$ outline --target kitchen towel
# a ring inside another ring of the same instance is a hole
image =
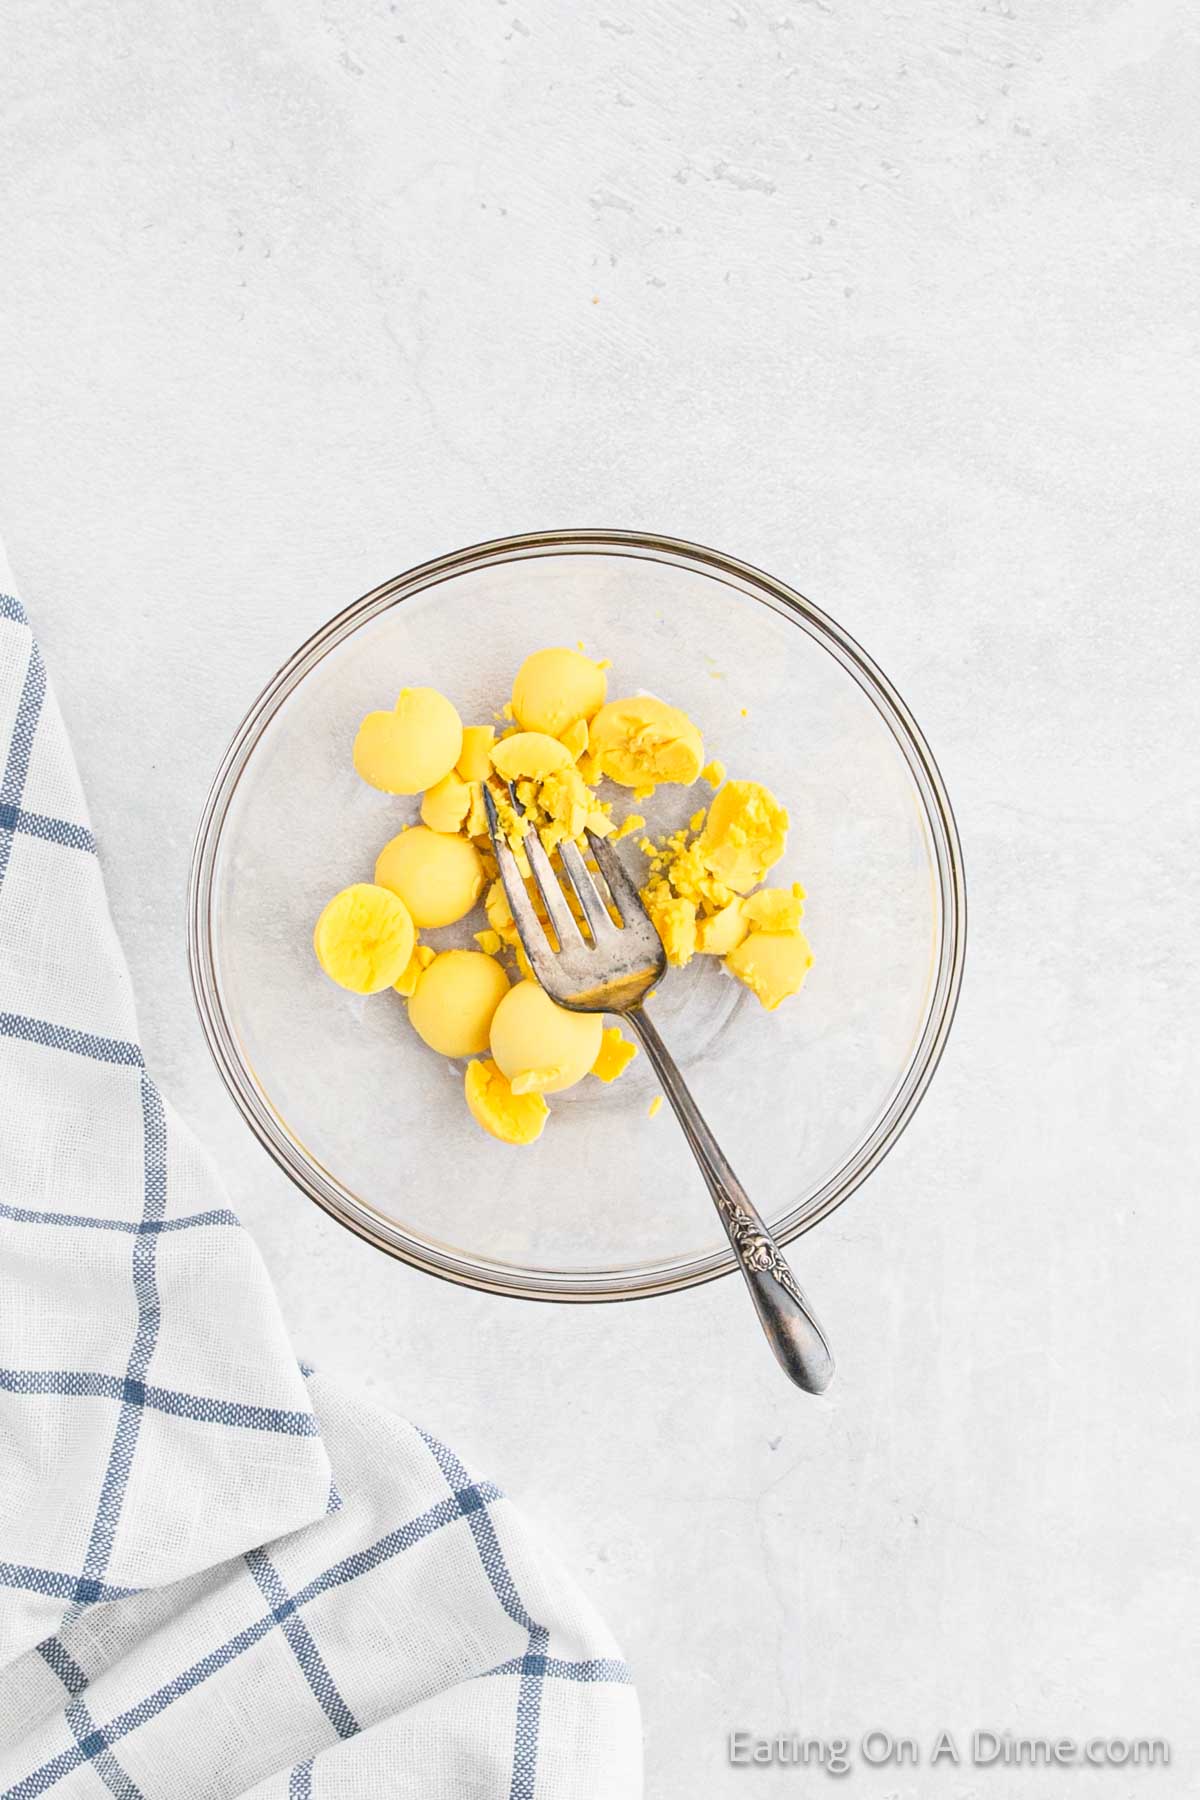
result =
[[[19,1800],[43,1794],[153,1800],[383,1796],[443,1800],[626,1800],[641,1793],[640,1719],[629,1671],[603,1625],[492,1483],[475,1478],[437,1438],[298,1365],[259,1254],[228,1206],[213,1168],[159,1093],[139,1049],[134,1006],[72,757],[39,649],[0,557],[0,1795]]]

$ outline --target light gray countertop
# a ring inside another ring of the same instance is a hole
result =
[[[1163,1733],[1175,1746],[1173,1774],[857,1769],[842,1788],[881,1797],[1193,1794],[1197,1781],[1196,1117],[1197,489],[1197,25],[1184,0],[925,5],[543,1],[257,0],[223,8],[70,0],[11,19],[0,84],[5,350],[0,382],[0,521],[74,738],[156,1074],[215,1154],[274,1275],[299,1352],[443,1433],[535,1515],[611,1621],[638,1671],[655,1800],[820,1792],[826,1777],[726,1766],[728,1729],[933,1733],[981,1726],[1064,1735]],[[890,674],[927,732],[959,813],[972,911],[966,985],[946,1060],[905,1139],[867,1186],[793,1253],[838,1347],[841,1376],[825,1402],[797,1397],[779,1377],[734,1281],[626,1308],[549,1308],[489,1299],[426,1279],[358,1243],[295,1193],[238,1122],[201,1041],[185,969],[183,906],[191,834],[218,756],[256,690],[311,629],[361,591],[430,555],[496,534],[564,523],[650,528],[713,543],[789,579],[849,628]]]

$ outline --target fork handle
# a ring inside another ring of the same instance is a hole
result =
[[[795,1384],[809,1393],[821,1394],[832,1380],[835,1364],[826,1337],[773,1236],[742,1187],[701,1114],[662,1038],[640,1005],[624,1015],[646,1051],[680,1123],[705,1180],[748,1287],[768,1341],[780,1365]]]

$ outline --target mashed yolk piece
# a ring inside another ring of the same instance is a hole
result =
[[[414,921],[405,903],[384,886],[359,882],[341,891],[324,907],[314,927],[313,942],[318,962],[328,976],[345,989],[358,994],[378,993],[393,985],[407,967],[415,945]]]
[[[354,767],[361,777],[374,787],[390,794],[412,795],[435,785],[454,768],[462,750],[463,730],[459,715],[449,700],[432,688],[403,688],[391,712],[379,711],[369,713],[358,728],[353,751]]]
[[[615,1026],[603,1029],[601,1049],[591,1069],[591,1074],[607,1084],[617,1080],[638,1053],[638,1046],[624,1037],[619,1028]]]
[[[735,892],[744,894],[757,884],[784,853],[788,824],[788,814],[766,787],[754,781],[732,781],[725,783],[714,797],[696,848],[708,872]]]
[[[788,821],[786,812],[763,785],[750,781],[734,781],[721,787],[708,811],[694,814],[687,829],[670,834],[658,844],[643,839],[641,845],[651,861],[641,894],[672,965],[685,966],[695,953],[722,956],[729,971],[748,984],[771,1009],[799,986],[808,964],[804,964],[797,979],[787,954],[778,945],[753,954],[747,946],[750,938],[771,934],[786,939],[798,933],[804,898],[802,888],[764,888],[749,893],[784,852]]]
[[[751,927],[761,931],[775,933],[789,933],[798,930],[803,913],[804,890],[798,883],[789,888],[761,888],[741,902],[742,915]]]
[[[749,927],[744,914],[744,901],[736,895],[720,910],[697,921],[696,932],[696,950],[703,954],[726,956],[740,944],[748,933]]]
[[[705,762],[701,733],[682,711],[652,696],[636,696],[607,703],[596,715],[589,726],[589,753],[604,775],[622,785],[634,788],[641,795],[649,795],[659,783],[693,783]]]
[[[556,1005],[536,981],[525,980],[508,990],[497,1008],[491,1024],[490,1043],[494,1060],[511,1084],[514,1095],[561,1092],[578,1082],[592,1069],[601,1051],[603,1029],[600,1015],[569,1011]]]
[[[773,1011],[786,999],[799,991],[813,961],[810,945],[801,930],[778,933],[754,930],[726,959],[726,968],[754,992],[766,1010]]]
[[[489,772],[491,764],[491,754],[496,735],[494,726],[466,726],[463,731],[462,749],[456,766],[457,773],[464,782],[482,782]]]
[[[396,992],[406,999],[412,996],[422,973],[434,959],[436,952],[430,947],[417,943],[407,966],[401,975],[393,985]]]
[[[493,1014],[511,985],[503,968],[494,958],[480,951],[450,950],[435,956],[419,978],[408,1008],[409,1019],[417,1033],[431,1049],[451,1058],[475,1056],[487,1050]]]
[[[575,650],[551,648],[533,653],[524,661],[514,681],[511,702],[513,714],[524,730],[544,733],[557,739],[579,721],[589,721],[604,703],[607,686],[605,671],[593,661]]]
[[[529,1145],[539,1139],[550,1110],[540,1093],[515,1094],[506,1078],[492,1059],[469,1062],[465,1077],[465,1098],[472,1116],[484,1129],[501,1142],[513,1145]]]
[[[485,875],[477,848],[467,839],[433,831],[424,826],[414,826],[395,836],[381,851],[375,866],[375,882],[399,896],[419,927],[438,927],[455,923],[471,910],[483,890]]]
[[[425,792],[420,809],[421,820],[432,830],[446,834],[458,834],[467,820],[472,801],[472,785],[461,778],[454,770]]]
[[[502,739],[492,751],[492,765],[506,781],[515,781],[520,778],[543,779],[571,765],[572,759],[569,749],[555,738],[540,732],[523,731]]]
[[[673,894],[666,882],[650,884],[643,892],[643,898],[652,921],[661,939],[669,961],[673,966],[686,966],[697,949],[697,910],[694,900]]]
[[[490,927],[505,945],[513,947],[520,941],[502,882],[496,878],[489,888],[485,900],[485,910]]]
[[[559,735],[559,740],[570,753],[572,760],[578,762],[588,748],[589,740],[588,723],[583,719],[578,719]]]

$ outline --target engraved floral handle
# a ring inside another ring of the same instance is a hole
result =
[[[818,1394],[827,1389],[836,1368],[828,1342],[771,1233],[749,1199],[706,1124],[661,1037],[640,1005],[624,1014],[645,1049],[671,1103],[705,1179],[745,1279],[772,1351],[789,1378],[804,1391]]]

